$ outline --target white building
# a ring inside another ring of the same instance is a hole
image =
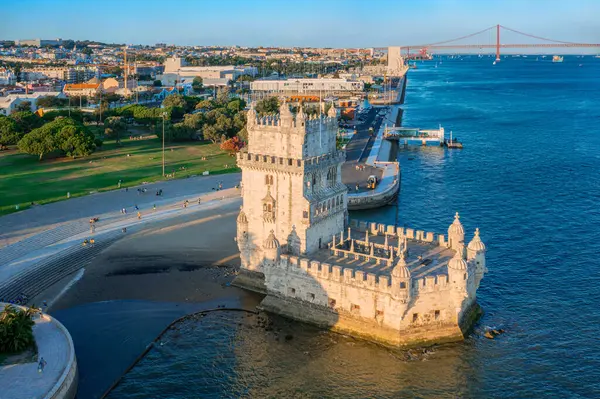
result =
[[[294,116],[284,101],[278,114],[259,118],[252,107],[247,115],[248,147],[237,155],[238,166],[242,169],[242,188],[243,204],[237,219],[237,241],[240,252],[241,270],[233,284],[267,294],[260,305],[264,310],[392,346],[401,346],[462,340],[481,312],[476,302],[476,292],[486,270],[485,247],[477,232],[465,250],[464,229],[457,214],[446,235],[408,228],[347,220],[347,189],[341,180],[341,167],[345,159],[345,151],[336,148],[337,122],[333,105],[325,118],[308,118],[301,110]]]
[[[31,103],[30,110],[33,112],[37,111],[38,107],[37,104],[37,100],[42,97],[51,96],[61,98],[65,98],[62,92],[37,92],[30,94],[11,94],[4,97],[0,97],[0,114],[7,116],[14,112],[15,108],[20,104],[27,101]]]
[[[356,92],[363,91],[364,87],[364,83],[360,81],[337,78],[324,78],[320,79],[297,79],[275,80],[257,80],[250,83],[250,89],[254,92],[285,93],[309,93],[314,94],[320,91],[325,92]]]
[[[13,85],[16,83],[17,79],[16,75],[9,69],[5,68],[0,68],[0,85]]]
[[[227,66],[188,66],[182,58],[175,57],[165,59],[164,68],[164,75],[177,75],[180,77],[193,77],[198,76],[203,78],[216,79],[221,79],[223,78],[232,80],[242,75],[246,75],[255,76],[258,71],[256,67],[248,66],[235,66],[231,65]]]

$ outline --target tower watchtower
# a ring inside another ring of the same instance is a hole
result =
[[[259,117],[252,106],[247,114],[248,148],[237,154],[237,162],[242,171],[243,205],[238,218],[238,231],[237,240],[241,255],[242,267],[246,271],[262,273],[265,256],[265,240],[275,238],[280,244],[279,251],[295,255],[310,254],[326,244],[334,234],[345,228],[346,222],[347,188],[341,181],[341,167],[345,159],[345,151],[336,149],[337,124],[336,111],[332,105],[327,115],[307,116],[301,106],[294,116],[287,103],[283,101],[278,114]]]

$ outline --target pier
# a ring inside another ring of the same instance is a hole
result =
[[[403,127],[388,127],[386,126],[384,130],[384,139],[389,140],[397,141],[407,146],[416,142],[417,142],[424,146],[430,144],[443,146],[445,142],[445,133],[444,128],[440,126],[439,128],[434,130],[426,129]]]

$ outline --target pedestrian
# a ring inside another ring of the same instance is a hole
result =
[[[355,188],[357,192],[358,190],[359,192],[359,186],[357,183]]]
[[[140,221],[141,219],[141,214],[138,210],[137,215],[137,217]]]
[[[153,208],[153,210],[156,211],[156,206],[154,203]]]
[[[92,238],[90,240],[90,245],[93,246],[94,246],[95,242],[95,240],[96,239]]]
[[[95,232],[95,224],[91,224],[90,229],[91,233],[94,234]]]
[[[45,358],[41,357],[38,364],[38,373],[42,373],[43,372],[45,367],[47,363],[44,359]]]
[[[198,205],[202,204],[201,203],[201,198],[198,198]]]
[[[127,188],[126,186],[125,191],[128,192],[128,187]]]

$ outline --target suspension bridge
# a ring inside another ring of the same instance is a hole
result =
[[[417,50],[419,55],[425,55],[431,52],[436,52],[448,50],[460,50],[462,49],[470,51],[495,49],[496,55],[496,61],[500,61],[501,50],[508,49],[547,48],[559,49],[560,48],[597,48],[600,52],[600,44],[573,42],[551,39],[519,31],[499,24],[498,24],[476,32],[448,40],[431,43],[406,46],[402,46],[402,52],[407,58],[411,58],[410,50]],[[503,41],[504,37],[508,34],[511,40],[515,40],[515,37],[522,38],[527,38],[528,43],[519,42],[511,43],[507,43]],[[475,44],[471,41],[477,41]]]

